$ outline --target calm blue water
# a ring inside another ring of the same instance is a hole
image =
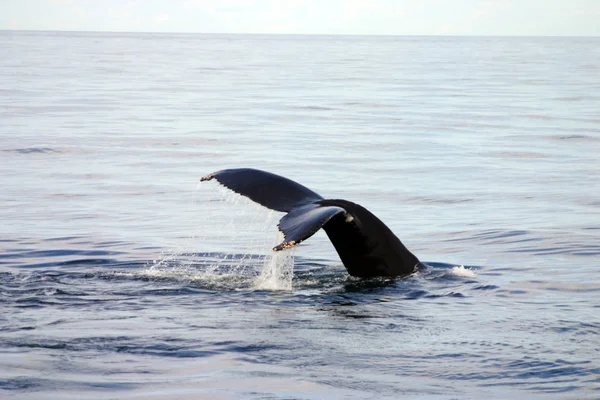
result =
[[[600,397],[600,68],[600,38],[498,38],[197,35],[3,32],[0,38],[0,397],[30,399],[193,399],[488,398],[591,399]],[[324,196],[359,202],[380,217],[429,268],[403,280],[360,280],[349,277],[326,236],[321,232],[295,249],[291,276],[292,253],[271,255],[279,216],[228,193],[213,181],[198,185],[200,176],[227,167],[258,167],[293,178]]]

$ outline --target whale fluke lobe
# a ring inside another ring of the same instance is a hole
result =
[[[294,246],[307,239],[314,234],[326,224],[331,219],[336,215],[346,212],[343,208],[335,206],[323,206],[317,203],[313,203],[293,209],[289,213],[282,217],[278,225],[279,230],[284,234],[284,241],[273,249],[280,250]]]
[[[257,203],[275,211],[288,212],[295,208],[323,198],[309,189],[287,178],[264,171],[247,168],[240,168],[238,169],[229,169],[218,171],[201,178],[201,181],[205,181],[215,179],[221,184],[231,190],[252,200]]]
[[[287,178],[261,170],[245,168],[221,170],[203,177],[200,181],[216,180],[225,187],[270,209],[286,213],[277,226],[284,236],[284,241],[273,248],[277,251],[292,247],[307,239],[323,228],[333,244],[349,274],[353,276],[364,277],[386,276],[391,277],[405,275],[415,272],[420,262],[401,242],[385,224],[365,208],[350,201],[338,199],[325,199],[309,189]]]

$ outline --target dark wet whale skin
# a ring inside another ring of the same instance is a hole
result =
[[[280,221],[279,228],[286,239],[273,250],[281,250],[292,247],[307,239],[319,230],[323,228],[337,251],[340,258],[350,275],[363,278],[378,277],[396,277],[413,273],[421,264],[417,257],[410,252],[393,232],[377,217],[361,205],[343,199],[325,199],[311,190],[287,178],[261,170],[246,168],[221,170],[203,177],[202,181],[215,179],[224,186],[268,208],[287,213]]]

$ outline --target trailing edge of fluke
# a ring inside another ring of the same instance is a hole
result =
[[[276,251],[283,250],[297,245],[315,234],[319,229],[323,228],[334,246],[349,274],[353,276],[366,278],[379,276],[392,277],[410,274],[416,271],[420,262],[402,243],[398,238],[385,224],[369,211],[358,204],[346,200],[336,199],[325,199],[309,189],[287,178],[261,170],[246,168],[221,170],[202,177],[200,181],[209,181],[214,179],[227,188],[269,209],[286,213],[279,222],[278,227],[284,236],[284,241],[275,247]]]

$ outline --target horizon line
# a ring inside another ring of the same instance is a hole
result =
[[[397,37],[417,37],[421,36],[434,37],[494,37],[517,38],[521,37],[540,38],[551,38],[555,37],[566,38],[599,38],[600,35],[524,35],[502,34],[462,34],[458,33],[452,34],[429,34],[425,33],[415,34],[405,34],[359,33],[311,33],[255,32],[208,32],[186,31],[139,31],[117,30],[78,30],[56,29],[0,29],[0,32],[35,32],[39,33],[46,32],[77,33],[113,33],[136,34],[189,34],[206,35],[267,35],[290,36],[352,36]]]

